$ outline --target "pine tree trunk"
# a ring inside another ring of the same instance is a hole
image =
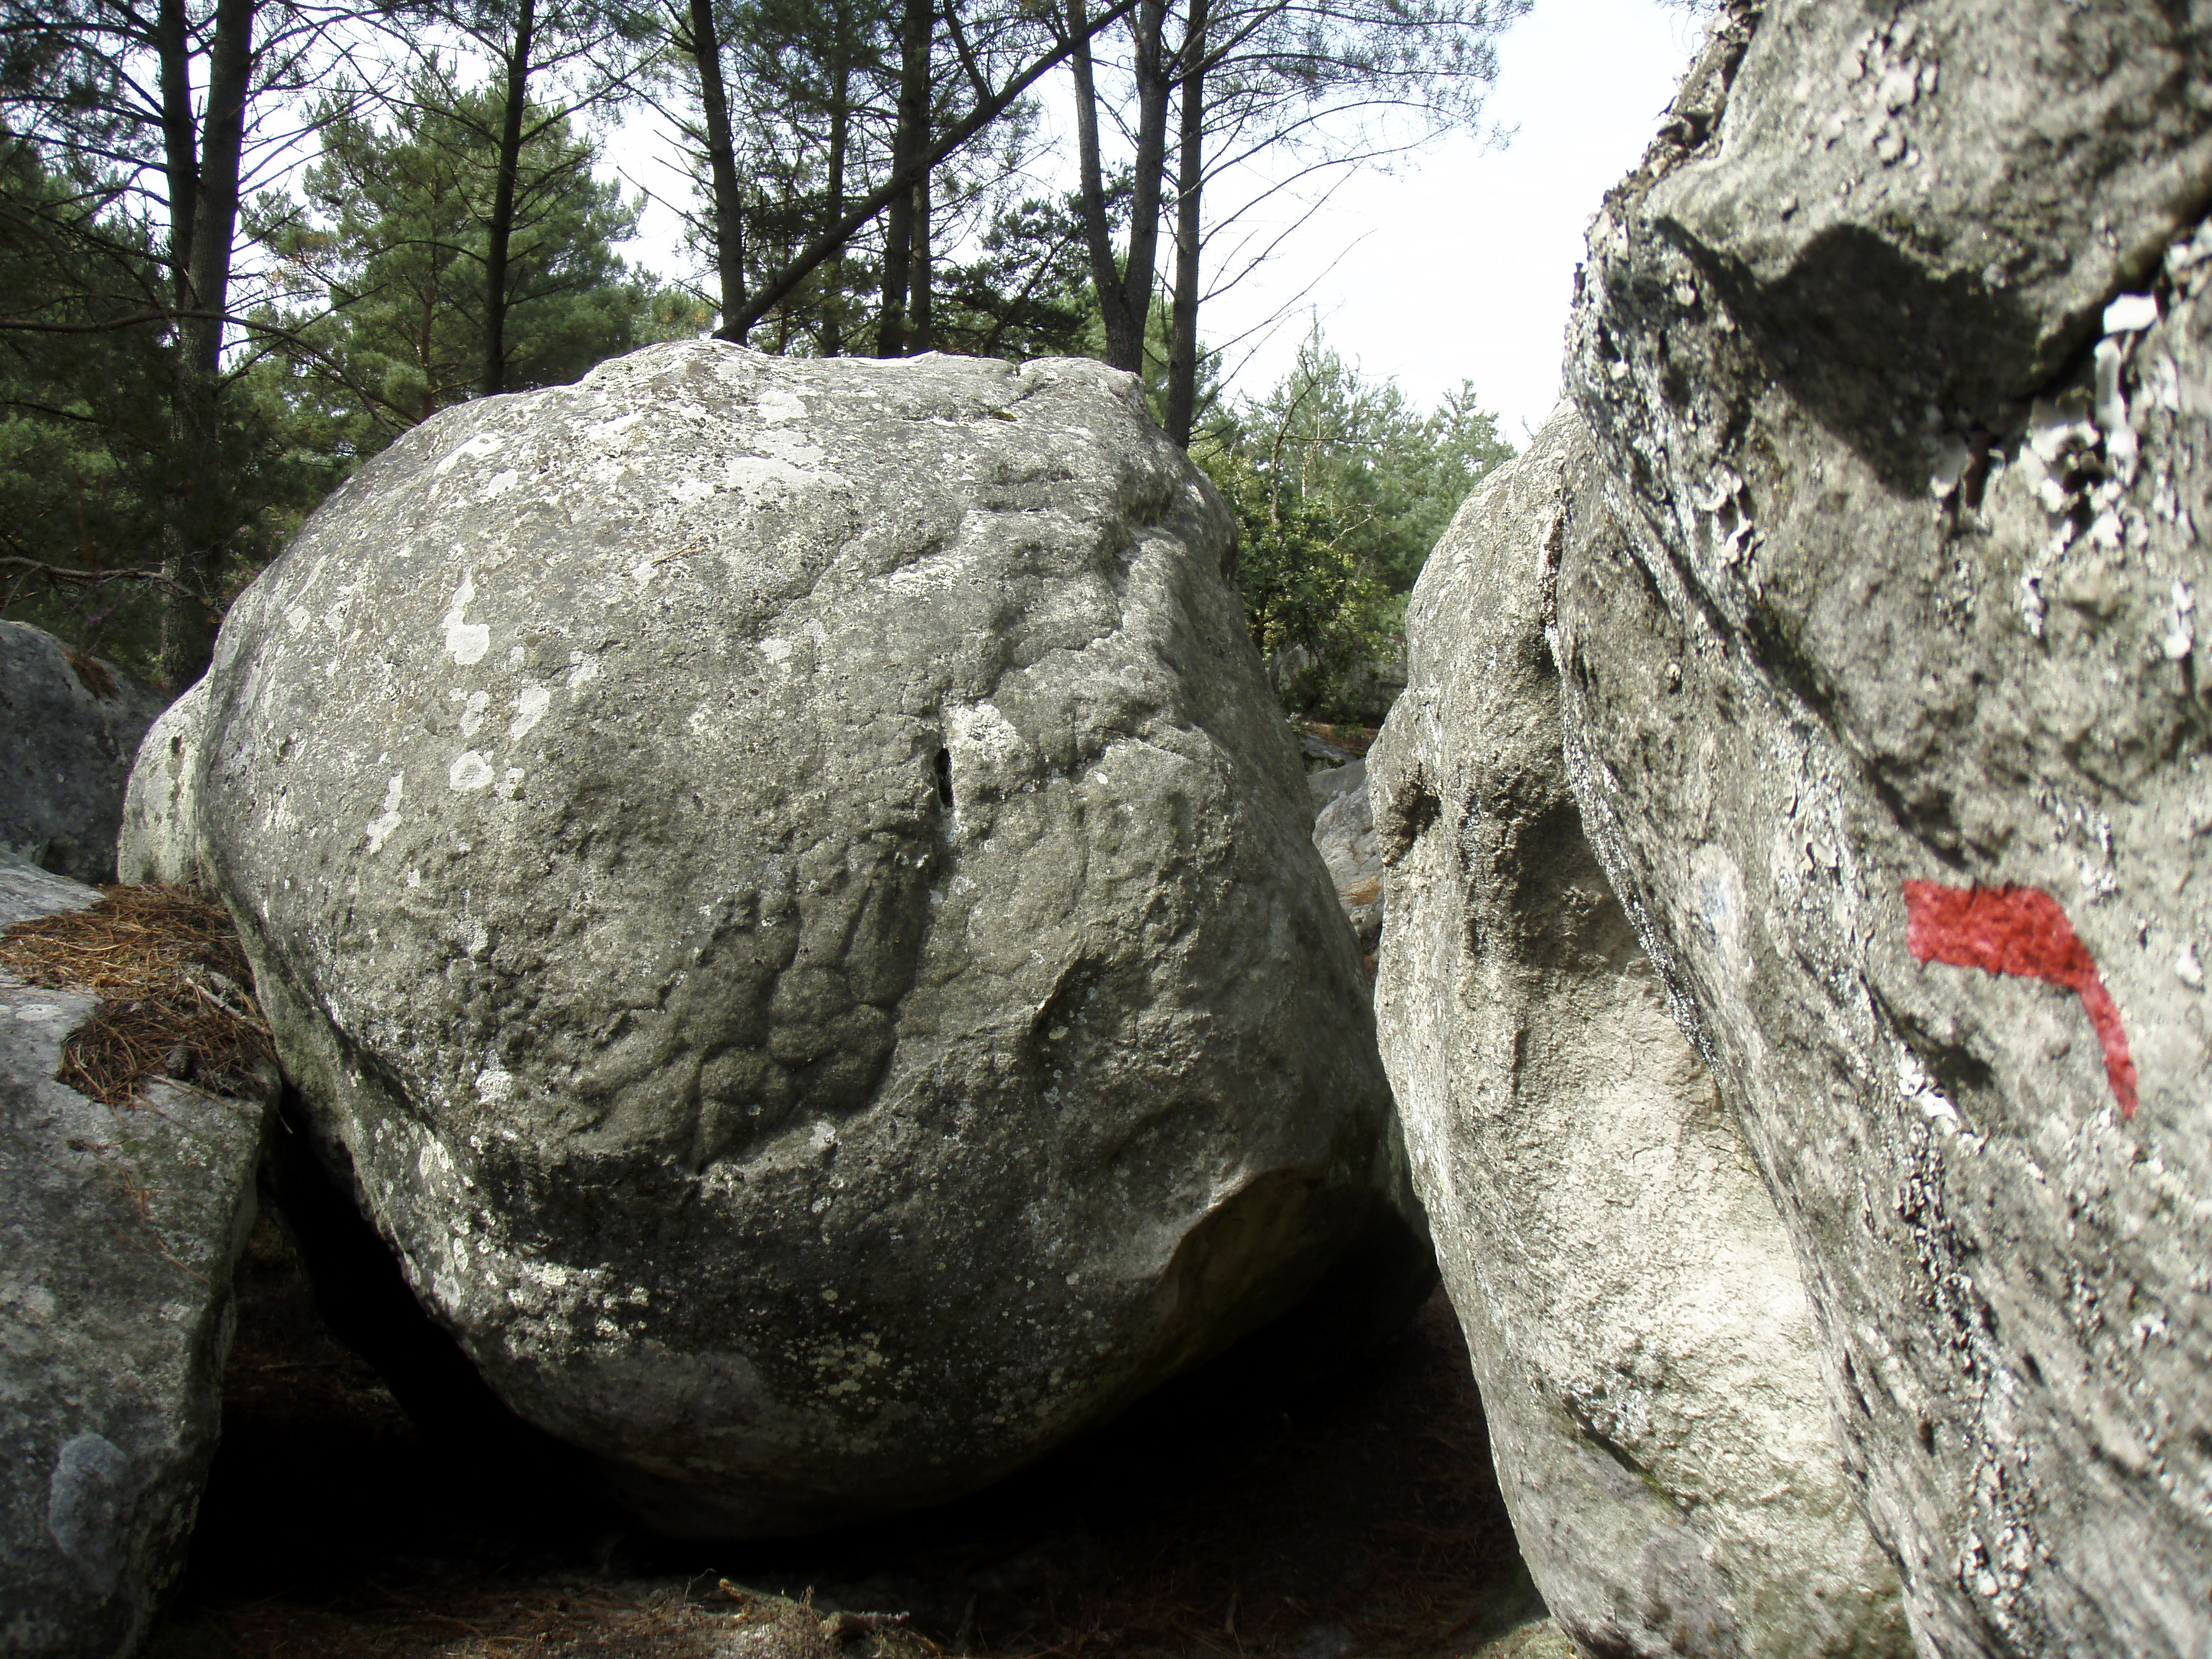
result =
[[[171,424],[171,451],[161,526],[163,573],[174,586],[165,595],[160,658],[161,676],[171,689],[180,692],[204,674],[211,654],[215,626],[212,595],[219,559],[224,486],[220,451],[222,327],[238,211],[246,104],[251,80],[256,0],[218,0],[209,57],[204,123],[179,310]]]
[[[842,4],[836,10],[837,25],[827,167],[827,207],[823,223],[834,226],[845,212],[845,182],[851,117],[850,92],[851,65],[845,12]],[[840,356],[843,349],[841,313],[845,299],[843,253],[842,248],[828,263],[828,277],[824,291],[821,349],[824,357]]]
[[[1133,20],[1133,65],[1139,106],[1127,262],[1123,279],[1124,302],[1133,347],[1128,362],[1118,365],[1142,375],[1147,325],[1155,288],[1166,151],[1166,127],[1170,85],[1161,49],[1167,0],[1141,0]]]
[[[690,0],[691,46],[699,77],[712,195],[714,240],[723,325],[716,337],[742,343],[742,333],[732,325],[742,313],[745,300],[742,205],[735,159],[733,134],[712,0]]]
[[[1141,0],[1133,21],[1133,70],[1138,92],[1136,146],[1127,260],[1116,264],[1105,204],[1093,66],[1083,0],[1068,0],[1068,29],[1078,43],[1070,56],[1075,85],[1079,147],[1079,193],[1094,285],[1105,327],[1109,362],[1117,368],[1142,373],[1146,331],[1155,276],[1169,85],[1159,50],[1166,0]]]
[[[1182,82],[1176,197],[1176,259],[1167,386],[1167,428],[1176,442],[1188,447],[1195,412],[1201,234],[1200,201],[1203,180],[1204,82],[1208,0],[1190,0]]]
[[[520,0],[513,49],[507,58],[501,128],[493,207],[488,228],[483,364],[479,389],[483,396],[496,396],[506,390],[505,323],[507,303],[509,252],[514,219],[521,145],[534,34],[534,0]]]
[[[155,33],[169,217],[172,290],[176,305],[184,309],[190,283],[191,235],[198,189],[198,137],[191,105],[191,52],[185,0],[160,0]]]
[[[901,79],[892,153],[894,176],[909,167],[927,151],[930,34],[933,15],[933,0],[906,0],[902,32]],[[914,192],[904,190],[890,205],[886,218],[886,242],[877,356],[886,357],[905,355],[906,320],[913,250]]]
[[[909,285],[908,350],[914,356],[933,350],[932,291],[933,284],[932,217],[931,181],[926,174],[914,187],[913,256]]]

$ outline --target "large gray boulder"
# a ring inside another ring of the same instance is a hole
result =
[[[197,837],[241,925],[289,1074],[420,1297],[523,1417],[600,1455],[635,1507],[663,1528],[721,1535],[791,1532],[941,1499],[1004,1474],[1297,1302],[1334,1273],[1338,1342],[1409,1310],[1431,1277],[1351,943],[1314,848],[1304,778],[1221,571],[1231,520],[1121,374],[1084,362],[790,361],[696,341],[617,359],[573,387],[469,404],[412,432],[337,493],[231,611],[207,685]]]
[[[1559,680],[1546,637],[1554,568],[1567,544],[1617,535],[1591,485],[1589,442],[1578,418],[1563,407],[1523,455],[1494,475],[1462,511],[1425,566],[1408,611],[1412,677],[1370,758],[1390,899],[1376,994],[1378,1030],[1444,1278],[1468,1340],[1499,1478],[1524,1558],[1553,1616],[1589,1653],[1806,1659],[1911,1654],[1896,1580],[1858,1514],[1831,1427],[1814,1323],[1787,1231],[1705,1068],[1685,1037],[1583,832],[1561,756]]]
[[[167,701],[108,662],[74,650],[37,627],[0,621],[0,851],[80,882],[100,883],[115,879],[117,842],[125,785],[143,735]]]
[[[183,1560],[219,1425],[222,1367],[230,1338],[230,1279],[254,1215],[255,1172],[275,1102],[232,1100],[158,1082],[139,1105],[112,1109],[54,1080],[63,1043],[97,1005],[89,995],[29,987],[0,969],[0,1653],[64,1659],[117,1659],[136,1650]],[[97,902],[94,891],[0,857],[0,927]]]
[[[2212,523],[2212,237],[2200,225],[2212,179],[2212,9],[1932,0],[1887,11],[1790,0],[1729,11],[1663,140],[1595,221],[1570,340],[1570,372],[1625,538],[1571,541],[1556,592],[1567,753],[1583,824],[1736,1117],[1805,1263],[1844,1448],[1877,1536],[1899,1559],[1917,1636],[1931,1654],[2203,1655],[2212,1638],[2212,1129],[2203,951],[2212,946],[2203,531]]]

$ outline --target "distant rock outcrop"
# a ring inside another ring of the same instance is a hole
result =
[[[207,684],[195,838],[242,925],[264,1001],[329,1158],[398,1251],[416,1291],[522,1416],[600,1455],[633,1504],[663,1528],[724,1535],[798,1531],[949,1498],[1019,1466],[1322,1288],[1336,1320],[1318,1348],[1402,1318],[1433,1280],[1348,936],[1311,843],[1309,793],[1221,568],[1230,515],[1117,373],[1079,362],[781,360],[699,341],[653,348],[604,366],[576,386],[467,404],[410,433],[335,495],[230,613]]]
[[[1875,1534],[1899,1559],[1917,1637],[1931,1655],[2203,1655],[2212,1642],[2212,1150],[2204,952],[2212,949],[2212,671],[2203,613],[2212,518],[2212,13],[2204,6],[1933,0],[1881,9],[1781,0],[1729,7],[1660,143],[1595,222],[1570,341],[1570,374],[1620,537],[1569,537],[1555,590],[1566,756],[1583,825],[1737,1119],[1804,1262],[1845,1454]]]
[[[0,850],[82,883],[115,880],[117,843],[125,788],[142,738],[167,701],[111,664],[72,649],[39,629],[21,623],[0,622]]]
[[[1832,1436],[1813,1322],[1786,1231],[1705,1067],[1674,1023],[1665,996],[1583,834],[1561,755],[1559,682],[1546,635],[1554,568],[1569,543],[1615,534],[1591,490],[1589,441],[1577,417],[1565,409],[1468,503],[1425,564],[1408,611],[1412,679],[1370,758],[1390,899],[1376,1000],[1379,1033],[1446,1281],[1469,1341],[1501,1486],[1532,1575],[1559,1624],[1591,1653],[1856,1659],[1911,1653],[1895,1577],[1858,1515]]]
[[[184,1560],[201,1488],[216,1441],[232,1273],[254,1215],[255,1173],[275,1102],[232,1100],[157,1082],[142,1106],[110,1109],[54,1080],[64,1043],[96,1005],[87,994],[31,988],[0,970],[0,1652],[33,1659],[110,1659],[135,1651]],[[0,927],[98,902],[96,892],[0,856]]]

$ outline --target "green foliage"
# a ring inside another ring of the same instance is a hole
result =
[[[1466,384],[1427,415],[1413,409],[1395,381],[1373,382],[1327,346],[1317,328],[1303,345],[1290,374],[1264,395],[1214,419],[1193,442],[1192,457],[1210,474],[1237,517],[1241,538],[1238,578],[1254,638],[1288,704],[1324,718],[1355,718],[1372,668],[1403,653],[1397,636],[1405,599],[1429,552],[1471,489],[1514,453]]]
[[[322,157],[303,177],[304,207],[283,199],[258,202],[249,226],[288,266],[294,300],[282,385],[312,447],[354,460],[375,452],[408,427],[473,394],[483,365],[489,219],[497,168],[498,97],[488,89],[459,90],[435,63],[422,72],[388,127],[362,117],[349,100],[337,98],[320,112]],[[628,270],[612,246],[635,234],[638,209],[623,201],[619,185],[591,176],[596,149],[562,120],[533,111],[520,168],[505,326],[509,386],[520,390],[574,380],[600,361],[654,340],[697,335],[709,320],[704,307]]]
[[[939,267],[935,331],[940,350],[1021,361],[1037,356],[1084,355],[1089,348],[1097,314],[1077,204],[1071,199],[1025,198],[995,213],[974,260]]]
[[[15,317],[49,326],[0,331],[0,617],[33,623],[150,679],[155,674],[159,629],[159,587],[141,574],[161,563],[160,533],[168,471],[173,364],[165,331],[155,321],[122,322],[160,312],[167,281],[149,228],[117,207],[118,191],[100,180],[54,167],[34,144],[0,134],[0,279]],[[289,412],[251,396],[233,399],[217,435],[216,464],[236,480],[215,526],[216,592],[205,597],[218,605],[270,556],[280,539],[336,479],[326,461],[301,453],[279,434]]]
[[[1297,651],[1309,659],[1308,675],[1340,676],[1359,664],[1373,660],[1386,645],[1389,592],[1348,547],[1344,525],[1325,500],[1310,500],[1280,473],[1243,450],[1200,450],[1198,457],[1236,514],[1240,533],[1237,577],[1255,644],[1270,662]]]
[[[1480,480],[1516,453],[1497,431],[1494,417],[1479,409],[1472,383],[1464,383],[1429,414],[1415,410],[1394,380],[1371,381],[1329,348],[1316,327],[1283,381],[1239,415],[1240,437],[1247,448],[1265,448],[1268,470],[1294,485],[1297,495],[1329,517],[1351,557],[1394,593],[1409,592],[1425,559],[1460,504]]]

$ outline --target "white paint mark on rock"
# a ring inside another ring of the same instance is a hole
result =
[[[493,780],[495,774],[486,758],[475,749],[464,751],[449,767],[449,787],[454,793],[470,793],[487,787]]]
[[[381,812],[365,825],[368,840],[367,851],[372,855],[376,854],[400,822],[400,806],[404,788],[404,774],[395,774],[390,779]]]
[[[451,653],[457,665],[470,666],[482,660],[489,649],[490,630],[489,624],[471,624],[465,620],[465,610],[475,597],[472,572],[466,572],[443,619],[446,649]]]
[[[517,713],[508,725],[507,734],[510,740],[519,740],[526,736],[540,721],[550,705],[550,693],[547,688],[534,685],[525,688],[518,696],[516,702]]]

